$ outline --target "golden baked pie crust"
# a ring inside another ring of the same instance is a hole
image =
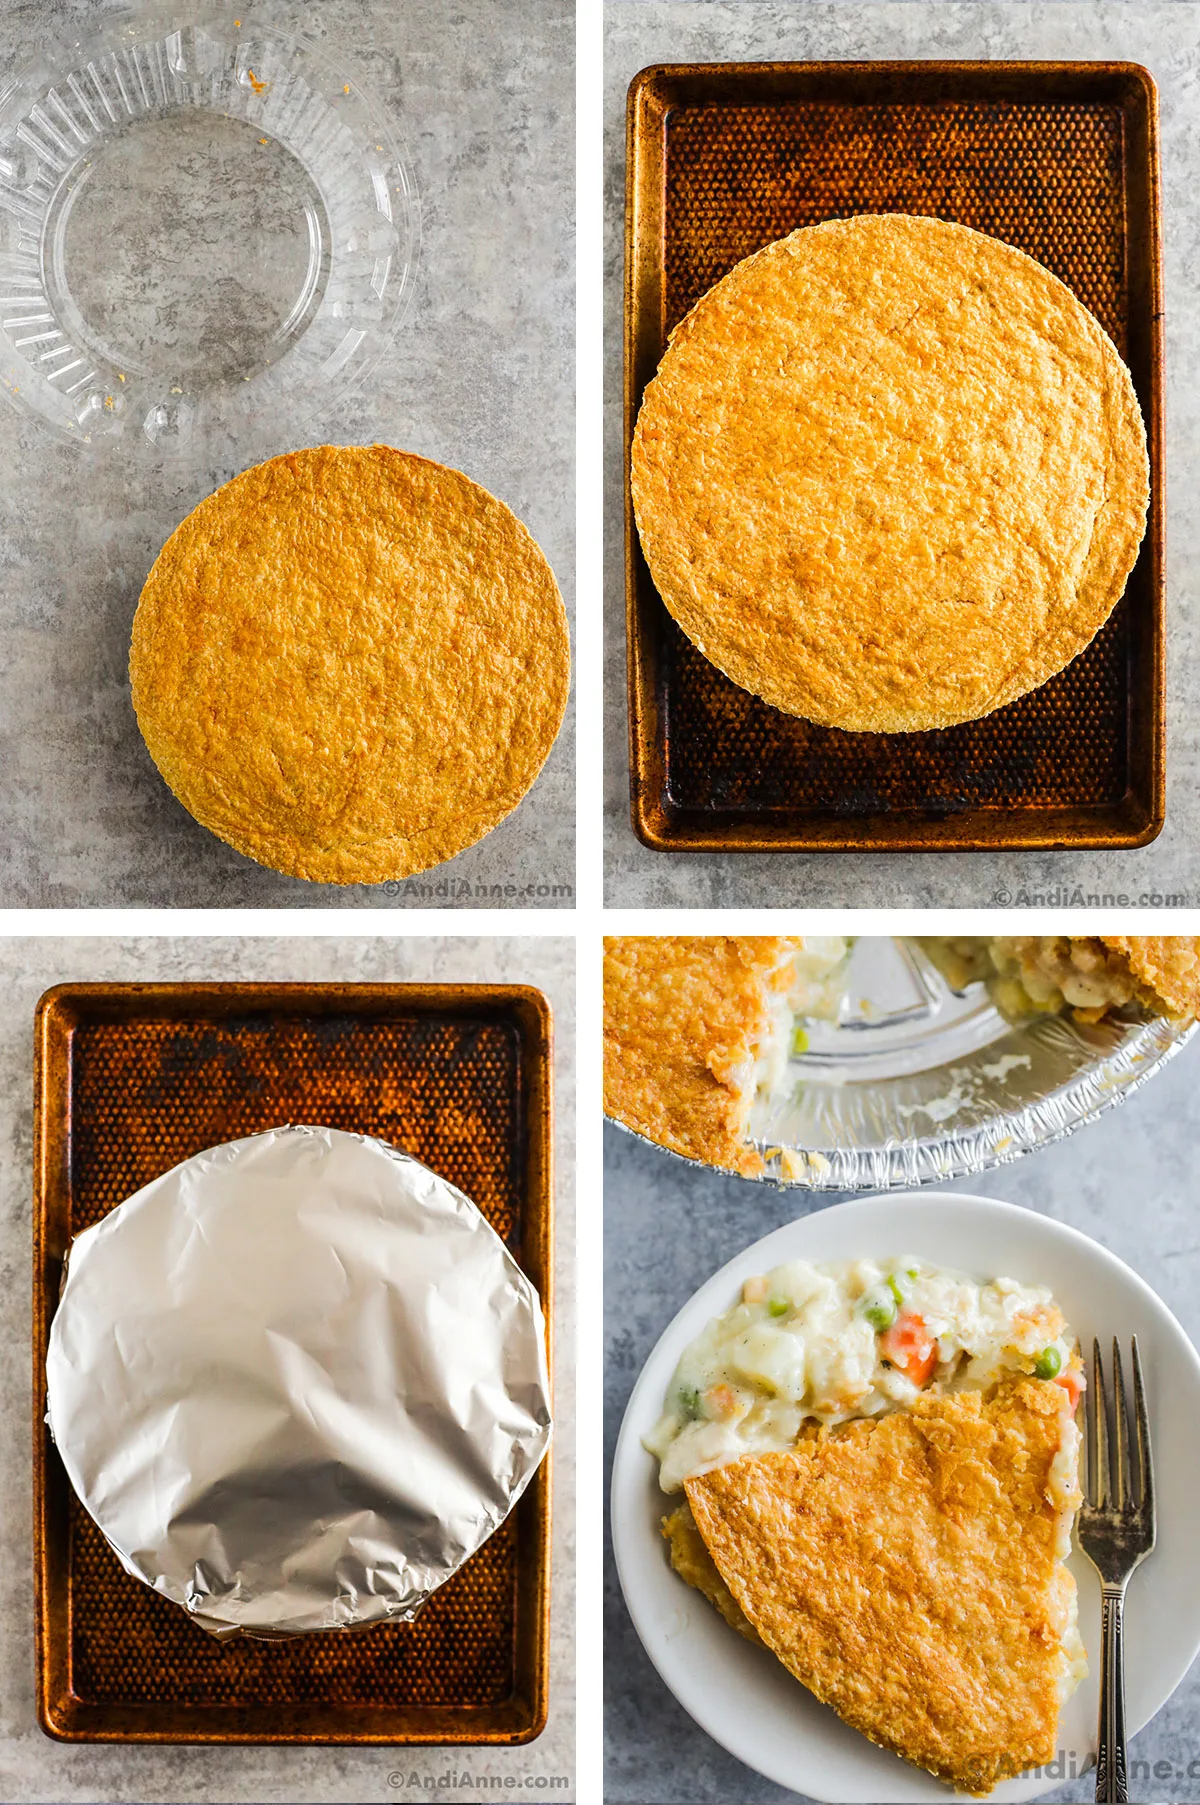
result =
[[[780,1453],[748,1456],[685,1482],[696,1526],[736,1610],[722,1612],[737,1628],[740,1615],[803,1684],[865,1736],[968,1792],[986,1794],[1001,1780],[1053,1759],[1073,1581],[1057,1555],[1060,1515],[1047,1496],[1071,1406],[1062,1386],[1021,1378],[1002,1381],[985,1395],[972,1390],[918,1399],[909,1411],[856,1422]],[[692,1551],[685,1576],[712,1597],[714,1580]]]
[[[781,709],[823,724],[872,733],[929,730],[984,716],[1045,682],[1088,646],[1122,594],[1144,531],[1149,485],[1145,432],[1130,376],[1106,333],[1060,281],[1026,255],[978,231],[934,220],[882,214],[804,228],[748,257],[703,297],[675,331],[640,409],[633,442],[631,485],[641,542],[662,601],[705,656],[739,685]]]
[[[390,447],[321,447],[288,454],[247,470],[203,501],[167,541],[146,582],[134,621],[130,665],[134,709],[147,746],[167,784],[198,821],[250,858],[296,877],[335,883],[376,883],[426,870],[476,842],[517,806],[535,779],[560,728],[569,685],[569,645],[562,601],[547,562],[527,530],[505,505],[457,471]]]
[[[1135,978],[1151,992],[1164,1013],[1187,1020],[1195,1019],[1200,1013],[1200,937],[1098,936],[1106,947],[1123,953]]]
[[[761,1155],[742,1139],[754,1093],[741,1080],[771,1022],[769,998],[789,988],[793,970],[787,956],[801,944],[798,937],[649,936],[606,939],[604,967],[604,1091],[606,1112],[661,1145],[693,1158],[752,1176],[765,1169]]]

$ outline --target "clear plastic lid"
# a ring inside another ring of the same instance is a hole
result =
[[[240,444],[333,407],[362,382],[384,349],[408,298],[420,234],[415,191],[403,152],[379,109],[334,51],[221,3],[117,15],[79,43],[51,43],[35,63],[0,88],[0,382],[15,400],[68,438],[91,445],[171,452],[225,438]]]

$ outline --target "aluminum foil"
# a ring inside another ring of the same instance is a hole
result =
[[[784,1082],[770,1100],[755,1104],[749,1134],[762,1153],[767,1168],[757,1181],[830,1192],[875,1191],[943,1182],[1013,1161],[1026,1152],[1061,1138],[1131,1094],[1198,1030],[1125,1012],[1085,1025],[1069,1014],[1009,1022],[997,1011],[982,983],[956,993],[911,942],[876,936],[857,941],[837,1021],[806,1023],[808,1047],[790,1061]]]
[[[536,1292],[470,1199],[415,1160],[372,1138],[322,1127],[286,1126],[200,1153],[144,1188],[73,1242],[48,1348],[48,1423],[75,1490],[126,1568],[215,1634],[273,1636],[412,1619],[427,1599],[492,1533],[516,1503],[547,1450],[551,1429],[543,1317]]]

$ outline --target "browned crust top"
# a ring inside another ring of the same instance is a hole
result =
[[[750,1176],[765,1169],[760,1155],[742,1142],[753,1095],[745,1086],[758,1044],[770,1025],[769,998],[789,986],[792,973],[788,956],[800,943],[796,937],[651,936],[606,939],[604,966],[604,1091],[606,1112],[666,1148]]]
[[[1046,1496],[1070,1407],[1062,1386],[1021,1378],[1003,1381],[986,1395],[969,1391],[918,1400],[911,1411],[854,1423],[783,1453],[749,1456],[686,1482],[686,1492],[697,1525],[717,1569],[750,1625],[801,1682],[864,1735],[964,1790],[984,1795],[1002,1779],[1052,1759],[1056,1744],[1062,1643],[1075,1584],[1056,1556],[1057,1512]]]
[[[561,726],[569,682],[569,645],[562,601],[548,563],[525,528],[505,505],[457,471],[390,447],[322,447],[290,453],[245,471],[201,502],[167,541],[146,582],[134,622],[130,666],[134,708],[147,746],[166,782],[197,820],[249,857],[293,876],[335,883],[379,882],[426,870],[476,842],[516,806],[535,779]]]
[[[675,332],[643,400],[633,442],[632,493],[641,542],[662,601],[705,656],[735,682],[786,712],[853,731],[890,732],[936,729],[988,714],[1046,681],[1087,647],[1122,594],[1144,531],[1150,481],[1145,432],[1131,378],[1109,337],[1069,290],[1029,256],[983,233],[929,218],[882,214],[806,227],[744,259],[701,299]]]
[[[1163,1005],[1165,1013],[1189,1021],[1200,1017],[1200,937],[1099,936],[1103,944],[1124,954],[1134,975]]]

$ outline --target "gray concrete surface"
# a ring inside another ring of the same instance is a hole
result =
[[[495,1796],[498,1784],[565,1802],[574,1798],[574,1065],[574,942],[566,938],[484,939],[398,939],[0,939],[0,987],[7,1001],[0,1027],[0,1286],[6,1302],[0,1322],[0,1437],[6,1452],[0,1468],[0,1799],[7,1805],[160,1805],[164,1802],[250,1801],[257,1805],[328,1805],[444,1796],[438,1780],[450,1771],[473,1778],[452,1795],[464,1801]],[[32,1014],[40,994],[56,982],[96,980],[253,979],[363,981],[498,981],[536,984],[550,999],[556,1026],[557,1233],[554,1530],[551,1635],[551,1709],[547,1731],[527,1747],[512,1749],[205,1748],[58,1744],[42,1734],[35,1717],[30,1433],[32,1062]],[[566,1776],[570,1784],[548,1788],[554,1776]]]
[[[384,441],[459,467],[514,508],[543,547],[571,604],[574,525],[574,69],[572,8],[554,0],[499,7],[486,1],[274,0],[244,12],[245,31],[258,15],[302,27],[352,64],[406,142],[423,213],[422,246],[411,303],[397,337],[364,388],[319,417],[230,459],[94,456],[52,438],[39,420],[0,406],[0,906],[571,907],[574,878],[573,717],[525,803],[483,841],[423,880],[390,888],[312,885],[261,869],[203,830],[170,795],[142,745],[130,704],[126,669],[131,621],[143,580],[167,535],[202,497],[244,464],[304,444]],[[113,9],[109,0],[16,0],[0,9],[0,71],[17,71],[50,35],[70,39]],[[547,886],[542,898],[501,894],[528,884]]]
[[[606,458],[606,901],[620,907],[850,906],[969,907],[1063,901],[1126,894],[1131,904],[1171,896],[1194,906],[1200,901],[1200,739],[1196,699],[1200,689],[1200,645],[1195,620],[1200,584],[1194,553],[1200,530],[1200,283],[1200,32],[1194,3],[1127,4],[1124,0],[942,0],[908,3],[813,0],[609,0],[606,10],[605,102]],[[1152,846],[1132,852],[827,855],[672,854],[651,851],[637,842],[629,822],[624,662],[621,377],[625,95],[630,79],[642,67],[658,62],[853,59],[1127,59],[1148,65],[1160,87],[1167,352],[1168,594],[1168,788],[1166,828]]]
[[[1200,1342],[1200,1239],[1196,1225],[1194,1152],[1200,1132],[1200,1043],[1186,1048],[1129,1101],[1067,1140],[990,1174],[958,1181],[950,1188],[999,1198],[1041,1211],[1090,1235],[1130,1264],[1170,1307],[1194,1342]],[[607,1466],[632,1385],[664,1327],[704,1280],[749,1243],[806,1212],[804,1194],[695,1171],[606,1124],[605,1195],[605,1425]],[[698,1729],[664,1685],[641,1648],[620,1595],[608,1546],[605,1572],[606,1800],[612,1805],[779,1805],[799,1796],[751,1772]],[[1130,1798],[1196,1805],[1200,1799],[1200,1662],[1165,1706],[1130,1744],[1131,1776]],[[1084,1801],[1094,1797],[1095,1773],[1046,1792],[1046,1801]],[[1158,1763],[1165,1763],[1171,1777],[1153,1778]]]

